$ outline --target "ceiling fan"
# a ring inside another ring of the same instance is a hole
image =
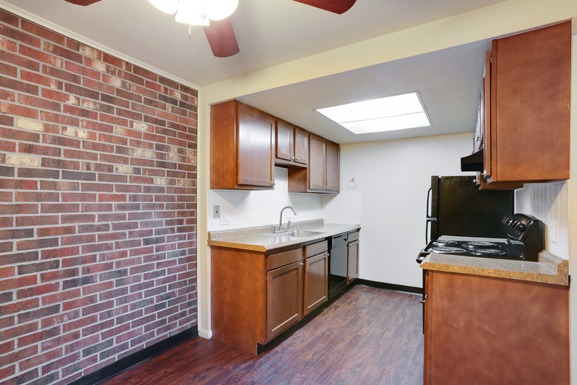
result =
[[[216,21],[211,21],[209,25],[203,27],[206,36],[214,56],[219,57],[227,57],[232,56],[240,51],[236,38],[232,24],[228,16],[224,19]],[[355,4],[356,0],[292,0],[294,1],[331,12],[341,14],[347,11]],[[64,0],[77,5],[87,6],[102,0]]]

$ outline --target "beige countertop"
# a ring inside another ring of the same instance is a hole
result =
[[[296,246],[301,245],[342,233],[351,232],[360,229],[360,225],[332,224],[325,224],[323,220],[314,220],[310,221],[296,222],[291,225],[291,230],[304,230],[317,232],[319,233],[305,237],[296,237],[279,234],[272,234],[273,225],[238,229],[214,231],[209,231],[208,236],[208,245],[230,248],[263,252],[283,248],[289,246]]]
[[[494,259],[490,258],[482,258],[443,254],[429,254],[419,266],[424,270],[438,271],[485,276],[527,281],[569,286],[568,260],[552,254],[546,251],[541,251],[537,262]]]

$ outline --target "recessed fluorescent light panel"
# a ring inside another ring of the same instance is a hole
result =
[[[412,93],[376,99],[319,109],[317,111],[354,133],[359,134],[382,132],[406,129],[410,128],[430,126],[430,122],[417,92]]]

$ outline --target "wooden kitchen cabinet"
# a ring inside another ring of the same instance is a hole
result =
[[[261,111],[234,100],[211,106],[210,153],[210,189],[272,189],[274,185],[274,168],[275,118]]]
[[[308,132],[289,123],[279,119],[276,120],[276,155],[275,164],[280,166],[289,167],[305,167],[308,163]]]
[[[302,317],[303,295],[303,263],[299,261],[271,270],[267,272],[267,304],[266,308],[267,328],[267,340],[270,340],[300,321]]]
[[[211,247],[211,300],[213,337],[217,340],[229,343],[248,351],[257,354],[260,346],[264,345],[284,332],[327,301],[328,295],[328,241],[322,241],[280,252],[267,253],[220,247]]]
[[[328,243],[326,240],[305,247],[304,274],[304,303],[303,314],[305,316],[317,308],[328,300]]]
[[[489,385],[512,384],[535,385],[569,385],[569,287],[514,280],[434,271],[428,271],[425,280],[425,350],[424,385]]]
[[[538,182],[565,179],[569,179],[569,156],[571,60],[571,21],[495,40],[492,45],[491,60],[486,69],[486,75],[489,79],[490,88],[486,95],[489,100],[488,117],[485,124],[484,151],[484,176],[490,184],[505,182]]]
[[[331,193],[338,193],[340,189],[340,149],[339,145],[314,134],[309,134],[309,163],[307,169],[299,170],[289,169],[289,192],[308,192]]]
[[[347,278],[346,282],[348,286],[357,279],[359,275],[358,271],[359,261],[359,236],[360,232],[356,231],[348,234],[347,253]]]

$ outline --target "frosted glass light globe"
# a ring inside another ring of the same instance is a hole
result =
[[[178,4],[178,0],[148,0],[153,6],[162,12],[169,14],[173,14],[176,13]]]
[[[238,0],[205,0],[206,13],[209,19],[216,21],[221,20],[231,15],[236,9],[238,5]]]

